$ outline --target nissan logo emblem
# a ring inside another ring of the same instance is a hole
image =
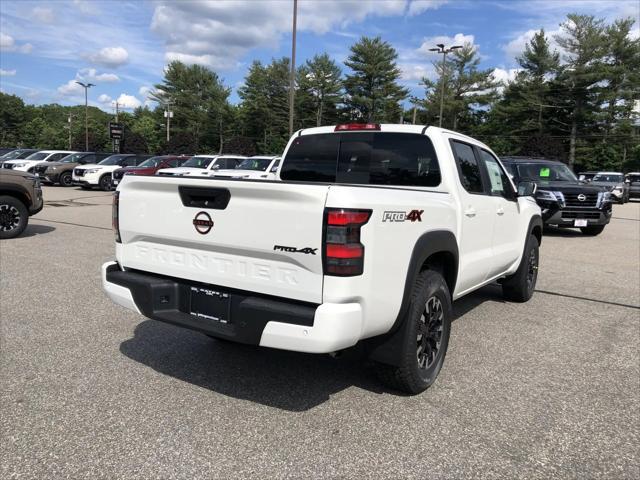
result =
[[[195,216],[193,220],[193,224],[197,232],[201,234],[207,234],[211,230],[214,225],[214,223],[209,214],[203,211]]]
[[[578,200],[582,202],[584,202],[585,201],[587,197],[583,194],[579,194],[577,197]]]

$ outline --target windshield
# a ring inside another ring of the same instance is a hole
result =
[[[636,184],[640,183],[640,175],[628,175],[627,179],[629,180],[631,184]]]
[[[100,165],[118,165],[121,160],[131,155],[112,155],[97,163]]]
[[[20,156],[23,152],[23,150],[22,150],[17,149],[7,153],[1,157],[0,158],[3,160],[8,160],[20,158]]]
[[[196,156],[191,158],[181,165],[183,167],[202,168],[207,168],[211,162],[212,162],[213,158],[207,157],[202,157]]]
[[[593,182],[602,182],[615,183],[619,183],[623,182],[623,175],[621,174],[598,174],[593,177]]]
[[[140,167],[156,167],[160,165],[163,161],[165,157],[159,156],[155,157],[153,157],[149,158],[137,166]]]
[[[575,175],[566,165],[549,163],[550,164],[534,163],[517,163],[516,166],[520,180],[529,180],[539,182],[577,182],[577,179]]]
[[[270,159],[251,158],[247,158],[235,167],[237,169],[247,170],[262,171],[266,171],[270,164],[272,160]]]
[[[36,152],[26,158],[26,160],[43,160],[49,156],[50,154],[46,152]]]
[[[77,154],[72,154],[65,157],[60,160],[61,163],[76,163],[86,155],[85,153],[75,153]]]

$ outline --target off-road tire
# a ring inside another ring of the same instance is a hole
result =
[[[529,235],[525,247],[519,267],[514,274],[504,279],[502,283],[503,296],[508,300],[518,302],[526,302],[531,298],[534,292],[537,278],[539,259],[539,243],[537,238],[533,235]]]
[[[590,225],[592,226],[582,227],[580,228],[581,232],[585,235],[590,236],[596,236],[603,232],[605,228],[605,225]]]
[[[413,287],[410,305],[404,320],[403,328],[402,351],[400,357],[400,365],[396,366],[379,363],[375,363],[375,370],[381,382],[391,388],[411,394],[418,394],[430,387],[435,381],[442,367],[446,354],[451,330],[452,312],[451,296],[447,285],[442,275],[434,270],[423,270],[418,276]],[[437,346],[433,359],[426,362],[424,366],[420,366],[420,333],[436,331],[430,329],[423,318],[428,322],[428,302],[432,302],[434,298],[440,303],[442,315],[439,325],[439,342],[435,339],[428,336],[430,344]]]
[[[19,236],[25,229],[28,223],[29,214],[26,206],[17,198],[10,196],[0,196],[0,239],[9,239]]]
[[[72,185],[72,176],[71,172],[63,172],[59,177],[58,182],[59,180],[59,184],[63,187],[71,187]]]
[[[106,174],[99,178],[99,186],[101,190],[106,191],[110,191],[112,188],[111,174]]]

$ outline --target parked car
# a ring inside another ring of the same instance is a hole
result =
[[[24,159],[33,153],[37,152],[37,149],[23,148],[18,148],[20,149],[15,149],[8,152],[1,156],[0,157],[0,166],[4,161],[20,159]]]
[[[78,152],[67,156],[56,162],[49,162],[38,165],[34,168],[34,173],[39,176],[42,182],[46,184],[59,184],[64,187],[68,187],[72,186],[72,173],[74,168],[79,165],[93,164],[97,163],[113,154],[107,153],[85,152]]]
[[[149,158],[137,166],[130,166],[121,168],[114,171],[112,177],[112,186],[117,186],[125,174],[134,175],[154,175],[159,169],[168,168],[174,168],[179,167],[187,161],[191,157],[183,156],[176,156],[166,155],[164,156],[157,156]]]
[[[114,154],[95,164],[90,164],[74,167],[72,175],[72,183],[86,189],[97,187],[103,190],[111,190],[112,186],[111,182],[112,178],[112,173],[119,168],[138,165],[152,156],[150,155],[126,154]]]
[[[126,175],[114,196],[113,221],[117,245],[115,261],[102,265],[103,288],[114,302],[151,318],[236,342],[310,353],[338,352],[362,341],[382,380],[393,387],[414,394],[432,385],[442,367],[448,345],[452,318],[452,301],[499,279],[507,300],[528,301],[535,290],[542,228],[540,209],[531,196],[536,184],[524,181],[516,189],[495,154],[487,146],[467,136],[439,128],[410,125],[351,124],[300,130],[291,138],[283,158],[279,182],[239,181],[218,178],[145,176],[134,179]]]
[[[195,155],[188,160],[179,167],[166,169],[161,169],[157,171],[157,175],[176,176],[208,176],[218,169],[229,169],[234,168],[243,161],[246,157],[234,155]]]
[[[213,176],[217,178],[234,178],[272,180],[277,179],[277,173],[281,158],[280,156],[253,156],[245,159],[232,170],[225,169],[221,169],[213,173]]]
[[[536,158],[522,157],[503,157],[502,161],[516,182],[527,181],[534,181],[538,187],[534,197],[542,210],[542,218],[545,225],[551,225],[559,227],[578,227],[586,235],[597,235],[601,233],[610,220],[612,212],[610,193],[603,187],[580,182],[572,171],[562,162]]]
[[[587,172],[582,172],[578,173],[578,180],[587,183],[589,183],[597,173],[598,172],[589,171],[585,171]]]
[[[625,180],[628,184],[629,188],[629,198],[640,198],[640,172],[631,172],[626,175]]]
[[[607,189],[611,192],[612,198],[614,200],[621,204],[628,202],[629,198],[629,185],[625,181],[624,175],[619,172],[598,172],[592,179],[591,184],[603,187]]]
[[[0,156],[2,156],[6,154],[7,153],[11,153],[9,152],[13,151],[17,149],[14,147],[0,147]]]
[[[41,186],[38,178],[31,174],[21,171],[2,169],[0,173],[0,239],[6,239],[13,238],[21,234],[27,226],[29,217],[39,212],[43,207],[43,200]]]
[[[45,162],[56,162],[69,155],[78,152],[73,151],[59,150],[40,150],[30,155],[23,159],[10,160],[3,162],[3,168],[12,169],[34,173],[34,167]]]

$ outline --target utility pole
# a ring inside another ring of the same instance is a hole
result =
[[[79,84],[84,88],[85,92],[85,151],[89,151],[88,136],[88,89],[96,85],[89,83],[86,84],[82,82],[76,81],[75,83]]]
[[[297,8],[297,0],[293,0],[293,16],[292,39],[292,45],[291,68],[290,76],[289,109],[289,136],[293,135],[294,115],[295,85],[295,65],[296,43]]]
[[[164,115],[166,119],[166,138],[167,144],[170,140],[170,121],[173,116],[174,112],[171,109],[171,103],[167,103],[166,106],[166,111],[165,109]]]
[[[69,150],[72,150],[72,122],[73,114],[70,113],[68,116],[68,131],[69,129],[68,138],[68,146]]]
[[[446,80],[446,55],[455,50],[463,47],[459,45],[453,46],[449,48],[445,48],[444,44],[436,44],[436,48],[432,48],[428,50],[443,54],[442,66],[441,81],[442,84],[441,89],[440,108],[439,123],[439,127],[442,127],[443,109],[444,95]]]
[[[120,140],[115,138],[111,141],[113,142],[112,147],[112,151],[115,153],[120,153]],[[113,102],[115,109],[115,120],[116,124],[119,123],[119,103],[117,100]]]

